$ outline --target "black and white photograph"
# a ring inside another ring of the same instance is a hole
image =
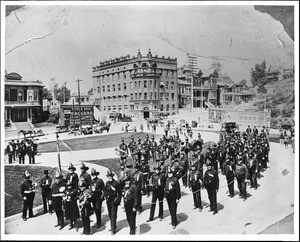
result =
[[[299,3],[295,1],[50,1],[1,1],[1,227],[1,240],[222,240],[299,241],[299,114]]]

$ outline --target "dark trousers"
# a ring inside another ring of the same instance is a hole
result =
[[[264,156],[261,161],[262,167],[262,168],[266,169],[267,167],[267,158],[268,157]]]
[[[171,217],[171,222],[172,226],[177,226],[177,206],[176,199],[172,198],[168,196],[166,197],[170,213]]]
[[[101,218],[102,210],[101,212],[102,206],[102,200],[97,200],[99,201],[94,201],[92,202],[96,217],[97,223],[96,221],[97,225],[99,225],[100,227],[101,223]]]
[[[226,173],[226,178],[229,192],[229,196],[230,195],[234,196],[234,173],[231,171],[230,171]]]
[[[25,156],[23,155],[19,155],[19,164],[25,164]]]
[[[142,201],[142,195],[141,191],[142,193],[141,186],[142,185],[137,185],[137,190],[138,202],[138,206],[137,210],[140,212],[142,212],[142,205],[141,207]]]
[[[12,154],[8,154],[9,165],[10,164],[12,164],[13,154],[11,153]]]
[[[249,170],[250,186],[251,186],[257,189],[257,176],[256,169],[254,168],[250,168]]]
[[[200,183],[198,182],[196,183],[191,185],[192,190],[193,194],[194,206],[197,208],[203,209],[202,208],[201,194],[200,187]]]
[[[156,203],[157,199],[159,202],[159,218],[163,218],[163,201],[164,193],[163,188],[159,187],[160,188],[153,189],[152,194],[151,207],[150,211],[150,215],[149,219],[152,220],[153,220],[155,211]]]
[[[64,222],[63,210],[59,210],[55,211],[57,218],[57,224],[61,226],[63,226]]]
[[[29,164],[35,164],[35,156],[33,155],[29,155]]]
[[[134,199],[131,200],[133,201],[128,201],[124,204],[126,215],[127,221],[129,225],[130,229],[130,233],[128,233],[132,235],[135,234],[136,226],[136,212],[133,212],[134,203]]]
[[[186,187],[187,185],[187,167],[184,167],[181,171],[181,173],[183,185],[184,186]]]
[[[239,192],[240,192],[240,196],[246,199],[247,198],[246,195],[246,189],[245,176],[237,176],[237,180]]]
[[[27,194],[24,196],[28,199],[24,200],[23,201],[23,213],[22,217],[25,218],[27,217],[27,210],[29,210],[29,217],[33,217],[33,202],[35,194],[33,193],[29,194]]]
[[[168,131],[165,130],[165,135],[167,138],[168,134]]]
[[[214,169],[217,171],[218,171],[218,160],[214,160],[212,161]]]
[[[116,225],[117,215],[118,205],[116,205],[113,201],[109,200],[108,199],[107,204],[108,212],[110,220],[111,228],[111,230],[114,234],[116,231]]]
[[[207,185],[206,188],[208,195],[208,196],[210,203],[210,210],[216,212],[217,212],[217,193],[215,188],[214,185]]]
[[[49,206],[49,212],[53,212],[52,211],[51,205],[49,205],[49,198],[50,191],[46,191],[42,190],[42,195],[43,205],[44,213],[47,213],[48,212],[47,207]]]
[[[90,217],[88,216],[84,216],[84,214],[80,214],[82,215],[83,231],[84,234],[90,234]]]
[[[222,172],[223,175],[224,173],[224,159],[222,158],[219,160],[220,164],[220,168]]]

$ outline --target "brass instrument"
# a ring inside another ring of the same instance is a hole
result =
[[[115,147],[116,154],[120,156],[125,156],[123,155],[128,156],[127,152],[117,147],[116,149]]]

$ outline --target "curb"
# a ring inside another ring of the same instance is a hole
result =
[[[11,222],[16,220],[18,219],[22,219],[22,213],[18,213],[18,214],[13,215],[5,218],[5,223]],[[33,208],[33,214],[39,213],[39,212],[43,211],[43,205],[40,205],[40,206]]]

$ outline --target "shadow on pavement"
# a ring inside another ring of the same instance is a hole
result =
[[[217,203],[217,210],[219,211],[224,209],[224,205],[220,204],[221,203]]]
[[[129,227],[127,221],[127,219],[122,219],[124,220],[117,221],[117,232],[118,232],[122,229],[126,227]]]
[[[186,221],[188,219],[188,215],[187,215],[184,213],[180,213],[177,215],[178,223],[180,223]]]
[[[149,232],[151,229],[151,227],[147,224],[144,223],[140,225],[140,234],[143,234]]]

